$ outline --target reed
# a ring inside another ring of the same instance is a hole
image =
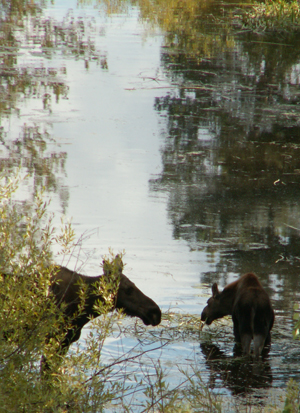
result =
[[[292,33],[300,31],[300,6],[297,0],[288,1],[284,0],[267,0],[264,2],[254,2],[250,7],[244,8],[242,12],[237,16],[236,24],[241,28],[258,32],[283,32]]]

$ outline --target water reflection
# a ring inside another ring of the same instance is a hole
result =
[[[2,3],[0,7],[1,18],[0,33],[0,119],[2,119],[0,133],[0,171],[6,173],[19,166],[31,179],[32,184],[28,188],[31,193],[31,198],[42,187],[48,192],[58,193],[63,214],[68,206],[69,191],[64,182],[67,153],[60,150],[52,136],[51,123],[47,117],[51,115],[54,106],[69,98],[69,87],[67,83],[67,65],[54,59],[56,55],[69,56],[83,60],[85,68],[89,68],[90,62],[94,62],[103,69],[107,69],[106,55],[96,48],[94,34],[96,30],[94,17],[74,17],[72,10],[68,11],[61,21],[43,14],[46,5],[43,1],[34,3],[30,2],[11,1]],[[38,124],[28,119],[28,113],[25,113],[26,120],[22,125],[21,120],[24,115],[24,110],[35,111],[33,118],[39,113],[45,120],[39,119]],[[11,117],[15,117],[14,123],[20,127],[13,128],[10,124]],[[50,65],[45,58],[52,62]]]
[[[267,354],[264,354],[263,360],[255,363],[250,361],[246,361],[242,358],[237,358],[240,354],[240,350],[236,345],[234,349],[234,357],[226,355],[217,345],[209,343],[200,343],[200,348],[205,359],[205,362],[210,372],[209,380],[208,381],[210,388],[220,388],[220,383],[215,384],[221,380],[223,386],[229,389],[233,395],[244,395],[253,393],[257,389],[266,389],[272,386],[273,379],[271,367],[268,361]]]
[[[228,354],[215,344],[202,342],[200,348],[209,372],[208,382],[213,389],[228,388],[233,395],[261,394],[263,399],[268,388],[281,386],[291,377],[298,378],[296,357],[287,369],[287,360],[282,355],[282,348],[289,348],[289,354],[298,353],[298,343],[292,341],[292,306],[299,299],[300,281],[300,200],[300,129],[299,125],[300,41],[297,36],[290,35],[283,39],[270,35],[261,37],[250,34],[239,34],[226,45],[226,38],[207,54],[190,52],[197,49],[197,43],[206,30],[198,24],[195,36],[185,36],[185,32],[177,33],[178,43],[167,42],[160,58],[167,77],[171,79],[174,89],[156,100],[154,105],[163,125],[161,154],[163,165],[161,175],[150,181],[150,191],[162,191],[168,195],[168,213],[173,226],[173,238],[186,240],[192,251],[205,251],[216,268],[201,273],[200,282],[210,285],[215,281],[224,286],[241,274],[251,271],[256,272],[273,300],[276,318],[270,354],[257,364],[241,362],[236,353]],[[209,30],[217,35],[220,29],[211,25]]]
[[[193,250],[205,250],[218,265],[215,273],[202,274],[201,282],[221,281],[226,285],[228,272],[240,274],[250,270],[257,271],[266,286],[279,293],[281,304],[290,305],[291,301],[286,301],[287,296],[294,297],[294,287],[299,287],[299,247],[300,211],[298,202],[300,194],[300,129],[299,125],[300,41],[295,35],[280,40],[276,36],[261,38],[250,34],[235,36],[234,46],[223,43],[222,50],[217,47],[213,53],[200,60],[188,52],[203,32],[203,28],[199,27],[199,36],[184,39],[191,44],[185,51],[179,50],[171,44],[163,50],[162,61],[166,74],[173,82],[175,90],[155,100],[155,108],[164,123],[162,154],[163,170],[158,178],[150,181],[150,190],[167,192],[169,199],[168,207],[174,230],[174,239],[184,238]],[[269,279],[276,273],[276,281],[272,284]]]
[[[227,284],[232,277],[250,270],[256,272],[275,303],[276,312],[285,314],[288,328],[284,336],[277,333],[281,322],[276,320],[274,340],[269,358],[256,371],[251,364],[243,365],[216,345],[201,343],[201,353],[210,372],[212,386],[217,387],[216,381],[229,388],[233,394],[246,393],[252,389],[267,388],[277,380],[281,388],[290,375],[298,378],[298,343],[290,344],[292,306],[299,290],[300,168],[299,86],[300,80],[300,41],[295,35],[284,39],[268,36],[262,37],[245,34],[236,35],[220,22],[225,4],[197,0],[186,2],[186,10],[181,1],[173,2],[173,8],[166,2],[138,1],[142,17],[165,30],[161,61],[164,72],[171,85],[168,92],[156,98],[154,106],[163,128],[161,151],[163,169],[157,178],[150,181],[150,191],[166,192],[168,200],[168,211],[175,239],[184,239],[192,251],[205,251],[208,261],[214,263],[211,271],[204,271],[201,262],[197,262],[202,282]],[[12,1],[1,4],[0,107],[1,120],[15,117],[21,125],[18,131],[9,132],[4,122],[1,132],[0,171],[7,171],[20,164],[33,179],[32,194],[43,185],[48,192],[58,192],[64,212],[68,207],[69,191],[65,184],[67,152],[60,150],[53,140],[50,117],[35,124],[26,113],[26,123],[22,119],[25,105],[33,102],[45,117],[51,114],[55,105],[60,105],[69,99],[67,64],[62,64],[60,58],[80,60],[86,74],[93,63],[105,72],[109,67],[105,53],[97,47],[96,34],[105,34],[96,26],[94,18],[77,17],[70,11],[61,19],[45,16],[42,7],[31,3]],[[101,216],[104,210],[118,211],[109,199],[115,191],[111,181],[120,177],[110,178],[96,163],[106,164],[101,157],[87,168],[94,168],[93,174],[103,176],[103,181],[96,181],[95,176],[81,173],[86,191],[79,194],[76,201],[80,210],[75,219],[88,222],[88,204],[99,203],[99,208],[90,225],[99,225],[94,221],[102,219],[109,222],[110,232],[120,233],[119,227],[139,241],[133,243],[137,255],[149,257],[149,261],[159,261],[160,268],[167,268],[166,255],[157,256],[152,248],[157,238],[146,249],[134,231],[138,220],[133,219],[128,232],[125,222],[128,215],[121,213],[119,221]],[[122,121],[117,114],[99,113],[93,115],[101,120],[94,129],[106,135],[107,131],[101,129],[104,116],[112,117],[115,124]],[[180,289],[172,287],[163,300],[170,301],[182,297]],[[133,142],[118,128],[108,130],[113,134],[119,134],[129,147]],[[99,146],[91,146],[93,153],[102,148],[105,157],[109,133]],[[125,157],[118,162],[122,174],[130,161]],[[138,173],[134,169],[128,176],[133,185]],[[123,209],[134,210],[131,204],[124,208],[125,196],[120,203]],[[115,150],[107,159],[114,167]],[[182,346],[182,359],[186,364],[186,346]],[[104,196],[108,209],[99,209]],[[108,236],[98,247],[102,254]],[[282,362],[282,351],[285,347],[289,351]],[[128,242],[128,235],[122,235],[120,242]],[[86,157],[82,162],[82,171],[87,166]],[[110,191],[102,190],[104,180]],[[279,370],[271,361],[282,364]],[[118,106],[124,102],[118,94]],[[128,128],[135,129],[134,119]],[[237,381],[246,376],[250,381]],[[162,240],[159,249],[166,249]],[[105,100],[98,88],[94,90]],[[128,113],[133,110],[128,103]],[[145,117],[146,126],[150,119]]]

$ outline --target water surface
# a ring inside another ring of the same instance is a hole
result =
[[[36,190],[44,185],[55,216],[55,224],[59,226],[61,213],[71,217],[78,237],[82,237],[82,244],[69,264],[87,274],[95,275],[101,272],[99,265],[109,246],[116,252],[125,249],[126,274],[164,310],[200,315],[209,295],[212,282],[216,281],[223,287],[246,271],[255,271],[270,295],[276,311],[276,321],[270,353],[258,371],[251,365],[244,365],[234,359],[234,345],[230,322],[220,327],[224,334],[209,340],[196,336],[188,336],[158,352],[166,366],[188,366],[194,363],[203,371],[203,380],[221,394],[260,397],[274,394],[275,389],[283,389],[289,378],[299,379],[299,344],[292,341],[293,303],[299,299],[300,139],[299,118],[300,42],[296,36],[254,35],[247,33],[233,33],[220,24],[213,25],[207,16],[220,13],[218,7],[198,5],[198,13],[184,15],[178,24],[173,24],[171,8],[168,20],[163,18],[166,8],[157,2],[150,11],[142,2],[110,15],[101,7],[59,1],[27,12],[12,26],[8,25],[10,11],[3,9],[0,106],[1,126],[0,169],[5,172],[20,164],[29,176],[18,194],[19,199],[31,201]],[[130,337],[112,338],[103,351],[107,356],[134,346],[137,339]],[[240,377],[250,378],[241,383]]]

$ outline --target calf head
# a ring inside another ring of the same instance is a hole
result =
[[[223,302],[221,293],[219,291],[217,283],[212,284],[212,297],[209,298],[207,302],[207,306],[203,309],[201,316],[201,321],[203,321],[208,325],[209,325],[215,320],[224,316],[228,314],[226,307],[226,304]]]

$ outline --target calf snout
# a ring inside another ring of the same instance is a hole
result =
[[[201,314],[201,321],[206,322],[206,324],[211,324],[211,320],[209,323],[208,317],[209,313],[208,315],[208,310],[207,305],[203,310]]]
[[[206,318],[206,313],[205,308],[204,308],[201,314],[201,321],[205,321],[207,317]]]

